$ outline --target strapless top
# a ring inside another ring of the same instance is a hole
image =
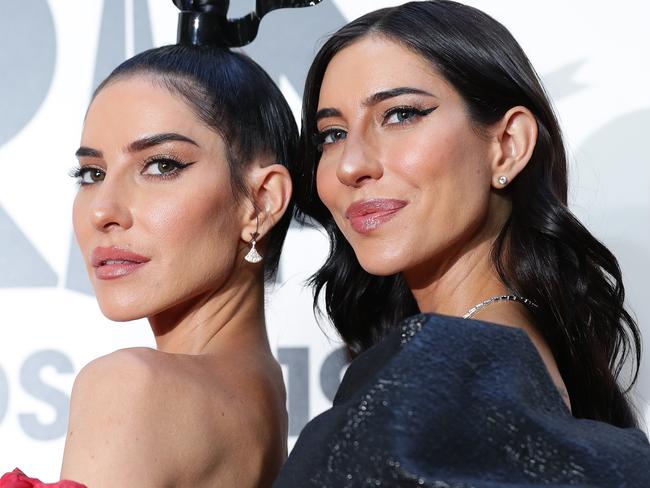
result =
[[[0,488],[88,488],[84,485],[73,481],[65,480],[53,483],[44,483],[35,478],[31,478],[26,475],[20,470],[17,467],[14,471],[7,473],[0,478]]]
[[[343,488],[348,487],[524,488],[547,487],[650,488],[650,445],[645,434],[636,428],[618,428],[607,423],[574,418],[565,405],[535,347],[523,330],[472,320],[425,314],[410,318],[378,344],[357,357],[346,372],[331,408],[308,423],[301,433],[275,484],[274,488],[317,487]]]

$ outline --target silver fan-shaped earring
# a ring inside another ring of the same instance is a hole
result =
[[[504,175],[500,175],[497,180],[499,184],[503,186],[507,185],[508,181],[508,177]]]
[[[259,253],[256,248],[257,239],[259,236],[258,229],[259,231],[259,215],[257,218],[256,232],[251,233],[251,243],[250,241],[251,248],[244,258],[246,262],[253,263],[259,263],[263,258]]]

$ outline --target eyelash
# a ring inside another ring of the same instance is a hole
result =
[[[401,112],[410,114],[419,117],[423,117],[428,115],[438,107],[432,107],[425,109],[413,106],[404,105],[404,106],[393,107],[384,112],[382,119],[382,125],[384,125],[387,119],[391,116],[397,114]],[[408,122],[403,122],[405,121],[396,123],[398,125],[402,125],[410,123]]]
[[[330,135],[338,132],[342,133],[346,133],[346,131],[342,129],[338,128],[330,128],[316,133],[313,135],[312,140],[313,143],[319,151],[322,151],[324,146],[332,143],[325,143],[326,138]]]
[[[425,117],[434,111],[437,107],[432,107],[425,109],[413,106],[405,105],[402,106],[392,107],[382,114],[382,125],[386,125],[386,120],[390,117],[401,112],[410,114],[419,117]],[[334,142],[327,143],[325,142],[328,136],[337,132],[346,133],[344,129],[334,127],[317,132],[312,137],[312,141],[318,150],[322,151],[324,146]],[[406,125],[410,123],[410,116],[409,119],[399,122],[388,124],[389,125]]]
[[[159,179],[164,179],[166,180],[178,177],[183,170],[196,162],[183,162],[173,155],[157,155],[147,159],[144,163],[141,173],[151,166],[157,163],[171,163],[174,169],[170,172],[157,175],[149,175],[143,174],[145,177]]]
[[[196,162],[196,161],[187,163],[181,161],[173,155],[156,155],[145,160],[142,166],[141,173],[144,177],[158,179],[168,180],[178,177],[183,170]],[[85,174],[93,170],[99,171],[105,174],[105,170],[101,167],[90,165],[83,165],[71,170],[69,174],[72,177],[77,179],[77,183],[81,186],[93,185],[95,182],[91,183],[82,181]],[[160,163],[171,163],[173,168],[171,171],[157,175],[149,175],[144,173],[145,170],[151,166]]]
[[[79,186],[86,186],[92,183],[84,183],[82,180],[84,175],[91,170],[95,170],[103,172],[105,171],[101,168],[96,166],[88,165],[81,165],[81,166],[74,168],[69,172],[69,176],[75,178]]]

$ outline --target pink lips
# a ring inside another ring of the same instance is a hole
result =
[[[116,279],[130,274],[150,261],[150,258],[145,257],[124,249],[113,247],[108,248],[104,247],[98,247],[93,250],[91,258],[91,264],[94,268],[96,277],[101,280],[107,280]]]
[[[408,202],[402,200],[392,199],[371,199],[352,203],[345,213],[345,216],[350,222],[354,230],[362,234],[367,234],[374,230],[382,224],[393,218],[399,210],[406,206]]]

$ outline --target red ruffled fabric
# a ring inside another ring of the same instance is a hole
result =
[[[73,481],[64,480],[54,483],[44,483],[37,479],[26,476],[20,469],[16,468],[12,473],[7,473],[0,478],[0,488],[88,488],[84,485]]]

